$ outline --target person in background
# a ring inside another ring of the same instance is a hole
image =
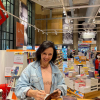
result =
[[[100,53],[99,51],[96,55],[95,66],[95,71],[98,71],[98,69],[100,61]]]
[[[24,98],[28,97],[32,97],[36,100],[44,100],[44,99],[46,95],[47,94],[48,94],[58,91],[58,93],[55,98],[59,98],[62,94],[62,96],[66,95],[67,90],[67,86],[65,84],[64,79],[60,71],[57,66],[54,65],[54,61],[55,61],[57,57],[57,53],[53,42],[49,41],[44,41],[40,46],[36,52],[36,61],[33,62],[28,65],[23,71],[19,79],[15,89],[15,93],[18,98],[26,99]]]

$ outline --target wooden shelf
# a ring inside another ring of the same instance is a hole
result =
[[[84,99],[82,98],[87,99],[90,99],[100,96],[100,91],[95,91],[87,93],[85,93],[84,92],[83,97],[80,96],[71,91],[67,90],[67,92],[72,94],[78,97]]]

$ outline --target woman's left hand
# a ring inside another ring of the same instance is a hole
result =
[[[59,89],[57,89],[52,92],[57,92],[58,90],[58,93],[53,96],[52,99],[55,99],[60,98],[61,94],[61,90]]]

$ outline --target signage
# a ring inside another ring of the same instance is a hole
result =
[[[7,18],[9,17],[8,14],[0,9],[0,17],[1,15],[0,21],[0,25],[5,22],[6,19]],[[0,1],[0,6],[4,11],[5,9],[3,3],[2,4],[1,0]],[[4,12],[4,13],[3,14],[3,12]],[[6,18],[5,18],[5,17],[6,17]]]
[[[16,46],[19,47],[23,47],[24,43],[24,25],[18,22],[16,22]]]
[[[5,77],[11,77],[11,67],[5,67]]]
[[[14,55],[14,64],[23,64],[23,55]]]
[[[78,65],[79,64],[86,64],[86,56],[75,56],[74,59],[74,64]]]
[[[83,43],[92,43],[92,41],[83,41]]]

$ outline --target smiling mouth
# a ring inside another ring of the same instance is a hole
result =
[[[48,61],[50,60],[45,60],[44,58],[44,61]]]

